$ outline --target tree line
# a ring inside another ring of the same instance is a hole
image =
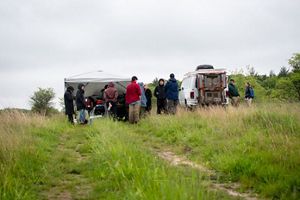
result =
[[[234,73],[229,77],[235,79],[237,85],[240,91],[244,91],[244,87],[246,82],[250,82],[255,90],[256,100],[261,102],[266,101],[280,101],[291,102],[300,101],[300,53],[296,53],[289,59],[288,63],[290,67],[289,68],[282,66],[278,74],[275,74],[273,70],[270,71],[269,75],[259,75],[253,67],[248,67],[248,72],[246,75],[239,72]]]

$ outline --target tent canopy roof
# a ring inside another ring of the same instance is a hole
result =
[[[68,83],[82,83],[97,82],[101,83],[102,82],[106,83],[111,82],[126,82],[131,80],[131,78],[122,77],[120,76],[106,73],[100,70],[99,71],[95,71],[81,74],[69,77],[70,78],[65,78],[65,82]]]
[[[126,92],[126,86],[131,82],[131,78],[126,78],[119,76],[111,74],[105,73],[102,71],[93,71],[95,72],[90,72],[77,75],[67,78],[65,78],[65,90],[68,86],[72,86],[75,90],[75,94],[76,93],[78,85],[81,83],[85,85],[85,97],[89,96],[96,97],[100,95],[101,94],[101,90],[110,82],[116,83],[115,84],[115,86],[119,93],[120,94],[122,94]]]

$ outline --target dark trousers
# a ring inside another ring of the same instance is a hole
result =
[[[157,114],[161,114],[162,110],[165,114],[167,110],[167,103],[166,99],[157,99]]]
[[[106,103],[107,109],[109,108],[109,104],[113,105],[112,106],[108,112],[109,113],[114,117],[116,117],[117,111],[117,107],[116,102],[110,101]]]
[[[168,98],[167,103],[168,114],[174,114],[172,115],[176,114],[178,102],[178,100],[169,100]]]
[[[72,124],[74,124],[73,114],[67,114],[68,118],[68,121]]]

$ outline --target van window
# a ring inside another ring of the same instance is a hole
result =
[[[196,79],[197,81],[196,76],[194,76],[190,78],[190,87],[195,88],[196,87],[197,89],[196,81]]]
[[[189,88],[190,86],[189,87],[190,83],[190,77],[186,78],[182,81],[182,83],[181,87],[185,88]]]
[[[197,80],[195,76],[191,77],[188,77],[183,80],[182,83],[181,87],[186,88],[192,88],[197,87],[197,83],[196,80]]]

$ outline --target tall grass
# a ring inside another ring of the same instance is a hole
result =
[[[42,171],[44,164],[47,159],[47,149],[51,136],[47,127],[51,124],[49,119],[36,115],[20,113],[22,112],[9,111],[0,113],[0,174],[0,199],[38,199],[35,190],[42,180]],[[37,135],[44,135],[43,140]]]
[[[1,126],[1,144],[0,149],[1,155],[0,166],[0,199],[46,199],[50,196],[57,197],[52,193],[67,191],[71,193],[72,198],[79,199],[232,199],[225,194],[207,189],[205,178],[201,176],[198,172],[188,168],[181,168],[171,167],[146,148],[136,134],[131,131],[131,127],[126,124],[120,124],[107,119],[95,122],[93,126],[87,127],[73,127],[67,124],[66,120],[62,120],[61,115],[54,118],[44,118],[34,115],[25,115],[21,113],[6,113],[1,116],[4,122]],[[83,155],[88,154],[84,161],[77,160],[75,150]],[[80,191],[80,187],[91,189],[91,194]],[[79,143],[81,148],[77,149]],[[62,146],[62,139],[65,146]]]
[[[152,116],[144,120],[135,130],[150,138],[158,139],[162,142],[176,147],[179,152],[188,154],[190,158],[203,163],[212,168],[226,175],[223,181],[240,181],[245,189],[253,189],[257,192],[266,197],[287,199],[286,198],[298,199],[300,195],[300,111],[299,104],[271,104],[267,105],[260,105],[250,108],[246,107],[234,108],[214,108],[200,109],[193,112],[186,112],[182,110],[178,112],[177,116]],[[186,153],[186,149],[191,150]]]
[[[58,191],[69,189],[73,198],[106,199],[231,199],[226,195],[209,189],[209,180],[198,172],[187,167],[171,166],[156,156],[149,146],[156,147],[162,150],[166,147],[180,154],[184,154],[194,161],[216,170],[220,176],[219,182],[241,182],[243,190],[252,189],[262,196],[277,199],[299,199],[300,177],[300,109],[299,104],[270,104],[255,106],[251,108],[243,107],[236,109],[230,107],[226,109],[220,108],[213,108],[201,109],[191,112],[180,110],[176,116],[152,115],[142,120],[138,125],[134,125],[103,119],[94,121],[92,126],[82,127],[69,125],[63,117],[58,115],[48,118],[16,112],[5,112],[0,114],[0,190],[0,199],[35,199],[46,198],[44,191],[51,191],[51,187],[61,187]],[[89,196],[75,196],[79,193],[77,185],[88,184],[92,192]],[[61,185],[57,182],[65,184],[64,177],[69,177],[69,185]],[[73,179],[69,172],[75,172],[81,174]],[[78,153],[86,156],[83,161],[77,159]]]
[[[228,199],[229,197],[217,192],[207,190],[205,186],[205,179],[196,171],[186,168],[179,168],[171,167],[166,163],[162,161],[154,154],[144,147],[142,141],[136,138],[136,134],[132,132],[130,126],[106,121],[106,123],[100,122],[96,124],[97,128],[90,133],[90,137],[92,144],[92,148],[95,155],[92,162],[93,168],[90,172],[90,176],[98,182],[98,188],[101,192],[102,198],[109,199],[197,199]]]

